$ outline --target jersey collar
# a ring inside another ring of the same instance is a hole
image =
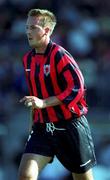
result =
[[[50,39],[50,42],[48,44],[46,49],[44,53],[36,53],[35,49],[32,49],[32,55],[35,56],[36,54],[41,55],[48,56],[49,53],[51,49],[52,45],[52,41]]]

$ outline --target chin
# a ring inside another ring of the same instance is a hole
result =
[[[37,46],[35,44],[29,43],[30,47],[35,48]]]
[[[29,44],[31,48],[35,48],[36,46],[32,44]]]
[[[29,42],[29,45],[33,48],[38,48],[39,46],[40,45],[36,44]]]

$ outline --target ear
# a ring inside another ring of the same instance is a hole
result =
[[[47,35],[50,31],[49,27],[46,27],[45,30],[45,34]]]

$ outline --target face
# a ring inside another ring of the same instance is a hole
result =
[[[42,44],[44,41],[46,33],[46,29],[42,27],[41,28],[39,21],[40,23],[40,17],[30,17],[32,16],[28,17],[26,25],[26,31],[29,43],[29,45],[33,48],[38,48],[42,46]]]

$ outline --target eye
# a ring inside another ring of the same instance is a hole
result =
[[[39,30],[40,32],[40,27],[34,25],[28,26],[30,25],[26,25],[25,29],[27,30],[25,31],[30,30],[34,30],[38,32]]]
[[[36,29],[36,27],[34,26],[26,26],[26,30],[29,29]]]
[[[31,26],[30,29],[36,29],[36,27],[35,26]]]

